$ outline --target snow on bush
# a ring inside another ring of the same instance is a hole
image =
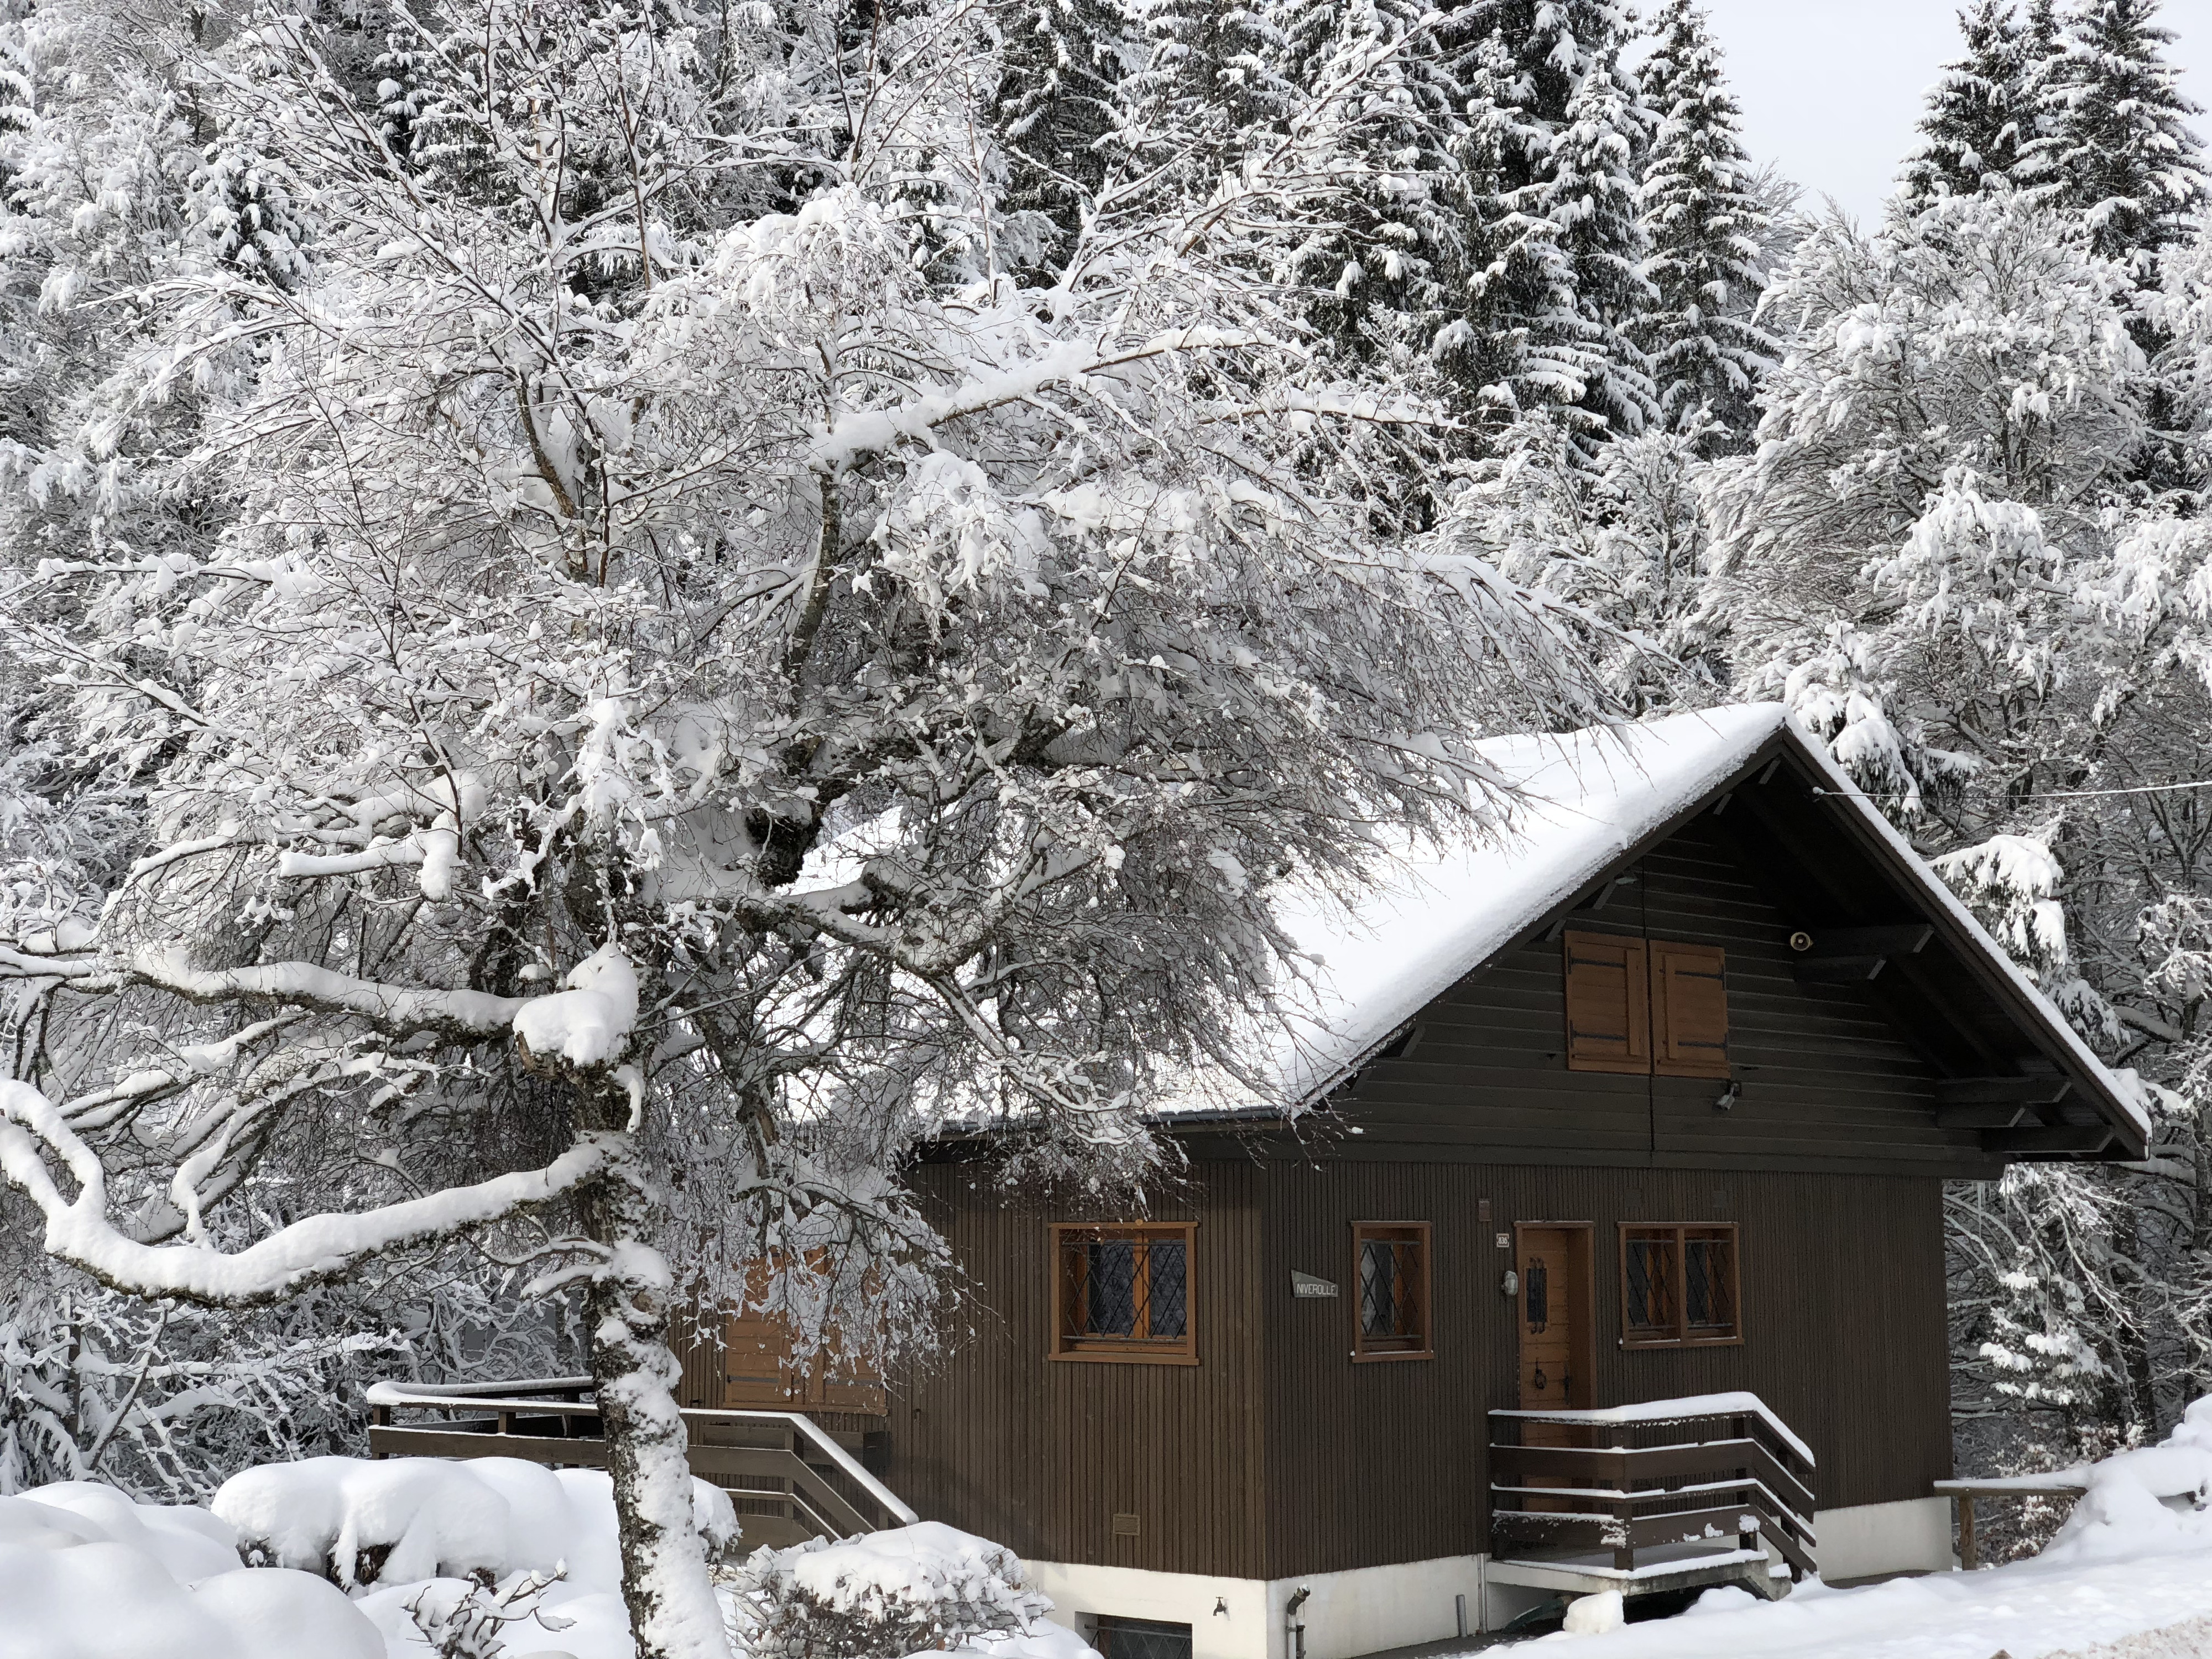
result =
[[[817,1539],[785,1549],[758,1549],[745,1563],[734,1584],[733,1644],[756,1659],[893,1659],[932,1650],[974,1650],[1035,1656],[1035,1659],[1070,1659],[1088,1651],[1077,1637],[1044,1621],[1052,1603],[1026,1585],[1018,1560],[1004,1547],[939,1522],[921,1522],[835,1542]]]
[[[234,1477],[216,1492],[214,1514],[234,1527],[247,1561],[308,1571],[349,1589],[445,1578],[489,1583],[514,1571],[567,1570],[568,1583],[590,1591],[619,1589],[620,1565],[610,1477],[600,1470],[550,1469],[522,1460],[493,1457],[459,1463],[428,1458],[368,1460],[331,1456],[258,1468]],[[719,1553],[736,1540],[738,1531],[731,1500],[720,1488],[693,1480],[693,1519],[711,1552]]]
[[[516,1459],[369,1461],[331,1457],[255,1468],[227,1482],[209,1510],[137,1504],[112,1487],[82,1482],[49,1486],[21,1498],[0,1497],[0,1659],[635,1659],[610,1480],[599,1470],[552,1470]],[[898,1659],[926,1650],[964,1650],[1006,1659],[1097,1659],[1077,1635],[1045,1620],[1051,1602],[1028,1587],[1011,1551],[939,1523],[922,1523],[844,1540],[756,1551],[718,1598],[739,1651],[757,1659]],[[738,1534],[728,1495],[696,1482],[693,1515],[711,1554],[726,1551]]]
[[[2212,1542],[2212,1516],[2205,1508],[2212,1497],[2212,1395],[2193,1401],[2166,1442],[2120,1452],[2071,1474],[2088,1488],[2042,1556],[2046,1560],[2085,1562],[2123,1558],[2167,1548],[2191,1540]]]
[[[135,1504],[112,1489],[85,1483],[64,1483],[0,1499],[0,1659],[386,1659],[388,1650],[372,1621],[330,1584],[304,1572],[242,1567],[230,1528],[203,1510]]]

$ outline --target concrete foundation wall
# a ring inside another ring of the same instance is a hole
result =
[[[1461,1555],[1273,1581],[1039,1561],[1024,1563],[1032,1583],[1054,1601],[1053,1620],[1088,1637],[1091,1620],[1101,1614],[1190,1625],[1194,1659],[1291,1659],[1287,1610],[1291,1595],[1301,1588],[1310,1591],[1297,1615],[1305,1626],[1304,1659],[1346,1659],[1458,1635],[1462,1597],[1467,1630],[1495,1628],[1544,1596],[1542,1590],[1485,1583],[1483,1556]],[[1822,1576],[1830,1582],[1895,1572],[1948,1571],[1953,1562],[1948,1500],[1931,1498],[1821,1510],[1815,1520]]]
[[[1814,1519],[1818,1544],[1817,1558],[1824,1581],[1832,1582],[1906,1571],[1947,1571],[1954,1564],[1950,1499],[1931,1498],[1819,1511]]]

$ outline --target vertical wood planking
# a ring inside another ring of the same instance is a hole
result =
[[[1499,1287],[1512,1257],[1479,1231],[1479,1203],[1492,1201],[1494,1232],[1522,1221],[1594,1221],[1595,1403],[1601,1406],[1746,1389],[1757,1392],[1816,1452],[1824,1508],[1923,1497],[1950,1465],[1939,1182],[1916,1177],[1334,1162],[1309,1169],[1281,1160],[1266,1167],[1263,1279],[1268,1297],[1269,1577],[1333,1571],[1473,1551],[1485,1547],[1486,1409],[1517,1401],[1516,1310]],[[1434,1224],[1437,1361],[1382,1368],[1350,1366],[1318,1304],[1287,1304],[1290,1271],[1322,1273],[1352,1221],[1380,1206]],[[1622,1350],[1616,1228],[1621,1221],[1728,1221],[1741,1224],[1744,1343],[1729,1346]]]
[[[1200,1363],[1196,1367],[1050,1360],[1048,1223],[1113,1218],[1075,1208],[1001,1207],[999,1194],[968,1185],[981,1178],[963,1165],[927,1165],[918,1174],[980,1304],[938,1364],[904,1377],[891,1402],[886,1480],[922,1514],[994,1538],[1028,1558],[1170,1571],[1259,1576],[1266,1486],[1263,1469],[1257,1199],[1261,1172],[1254,1164],[1195,1164],[1186,1192],[1152,1206],[1152,1218],[1200,1220],[1190,1289]],[[1113,1534],[1115,1514],[1138,1516],[1137,1537]]]

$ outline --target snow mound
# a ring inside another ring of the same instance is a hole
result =
[[[1002,1583],[1022,1584],[1018,1561],[1005,1547],[940,1522],[923,1522],[833,1542],[819,1540],[784,1552],[795,1585],[842,1612],[861,1612],[878,1618],[890,1603],[940,1600],[949,1595],[968,1601],[984,1601]]]
[[[2192,1539],[2212,1542],[2212,1519],[2204,1508],[2212,1499],[2212,1395],[2193,1401],[2168,1439],[2158,1445],[2124,1450],[2076,1472],[2087,1489],[2040,1559],[2055,1561],[2110,1560],[2172,1547]]]
[[[611,1479],[603,1470],[551,1469],[518,1459],[485,1458],[459,1463],[428,1458],[368,1460],[332,1456],[258,1468],[234,1477],[215,1495],[214,1513],[234,1528],[247,1559],[318,1573],[349,1589],[483,1575],[496,1578],[521,1571],[550,1571],[566,1565],[568,1584],[582,1591],[618,1591],[620,1565]],[[713,1551],[720,1552],[737,1537],[737,1519],[726,1492],[694,1480],[694,1520]]]
[[[224,1523],[202,1511],[135,1505],[119,1493],[85,1483],[66,1483],[0,1501],[0,1659],[386,1659],[388,1650],[374,1624],[327,1583],[303,1572],[241,1567]]]
[[[639,988],[635,969],[614,942],[609,941],[568,973],[564,991],[528,1000],[514,1017],[511,1027],[532,1055],[558,1055],[576,1066],[595,1066],[617,1057],[627,1048],[638,1011]]]
[[[1608,1590],[1578,1597],[1567,1607],[1563,1624],[1563,1632],[1569,1636],[1601,1635],[1620,1628],[1626,1624],[1624,1598],[1619,1590]]]

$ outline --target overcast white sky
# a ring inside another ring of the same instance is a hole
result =
[[[1863,222],[1875,220],[1911,138],[1924,92],[1960,47],[1952,0],[1705,0],[1717,36],[1726,51],[1731,84],[1743,108],[1746,145],[1756,160],[1778,160],[1785,173],[1806,188],[1810,208],[1826,193]],[[2212,104],[2212,0],[2166,0],[2160,21],[2178,36],[2170,54],[2183,68],[2181,88],[2197,105]],[[2212,120],[2198,116],[2198,132],[2212,134]]]

